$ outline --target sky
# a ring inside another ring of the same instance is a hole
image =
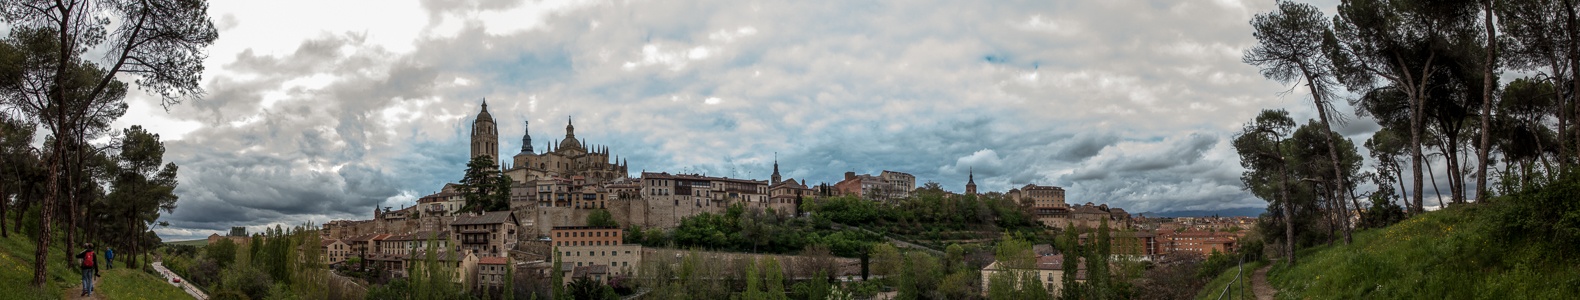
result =
[[[537,151],[565,135],[564,124],[573,117],[577,136],[629,162],[633,177],[643,170],[767,179],[776,156],[783,175],[813,184],[837,182],[845,172],[902,171],[959,193],[971,172],[984,193],[1034,184],[1065,187],[1068,203],[1104,203],[1134,212],[1226,209],[1267,206],[1242,188],[1238,159],[1228,141],[1262,108],[1287,108],[1298,121],[1315,118],[1308,95],[1264,77],[1239,59],[1255,43],[1248,20],[1273,8],[1274,1],[713,1],[321,1],[211,1],[209,13],[220,35],[204,64],[204,98],[162,108],[154,97],[136,91],[128,97],[131,109],[115,126],[143,125],[167,140],[166,160],[180,165],[177,209],[161,218],[172,225],[155,231],[169,240],[200,238],[236,226],[294,225],[370,218],[374,207],[402,207],[460,178],[468,153],[470,123],[484,100],[499,125],[501,155],[518,154],[526,121]],[[1339,110],[1351,119],[1335,130],[1362,142],[1378,127],[1341,104]]]

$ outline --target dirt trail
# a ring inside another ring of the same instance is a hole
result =
[[[100,293],[98,293],[97,288],[98,288],[97,284],[102,281],[97,278],[95,280],[96,287],[95,285],[96,290],[94,294],[90,296],[85,297],[81,296],[82,294],[82,289],[80,286],[71,288],[65,291],[63,299],[93,299],[97,300],[104,299]]]
[[[1264,266],[1254,272],[1252,279],[1253,289],[1254,294],[1258,300],[1273,300],[1276,293],[1276,290],[1269,285],[1267,274],[1271,266]]]

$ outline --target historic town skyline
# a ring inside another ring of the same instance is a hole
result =
[[[236,226],[314,223],[365,215],[370,207],[408,205],[462,176],[471,121],[485,97],[498,123],[500,156],[516,155],[526,120],[540,140],[559,139],[566,117],[575,117],[577,136],[610,148],[628,163],[632,177],[643,170],[767,179],[776,153],[785,177],[833,184],[846,172],[903,171],[961,193],[971,170],[981,192],[1002,191],[1028,183],[1065,187],[1072,203],[1109,203],[1135,212],[1265,207],[1266,202],[1243,192],[1229,136],[1262,107],[1288,107],[1299,121],[1314,117],[1300,93],[1262,78],[1255,67],[1240,62],[1241,52],[1256,43],[1245,22],[1273,5],[1264,1],[1068,3],[863,3],[797,4],[727,1],[637,3],[501,1],[464,5],[433,1],[376,4],[378,13],[344,15],[375,4],[336,1],[313,11],[297,11],[310,3],[212,3],[210,14],[223,37],[209,50],[204,99],[162,109],[139,91],[128,97],[133,108],[116,126],[143,124],[169,141],[169,160],[181,165],[180,205],[159,233],[175,240],[204,236]],[[1362,140],[1377,126],[1356,118],[1338,131]]]

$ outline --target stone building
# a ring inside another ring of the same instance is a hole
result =
[[[835,188],[841,196],[853,196],[880,202],[890,202],[911,196],[915,189],[915,177],[907,173],[885,170],[876,176],[864,174],[859,175],[852,172],[846,172],[843,180],[835,184]]]
[[[533,147],[529,131],[523,135],[523,145],[519,153],[514,156],[511,164],[503,171],[514,181],[524,183],[544,179],[580,177],[594,185],[628,177],[628,168],[624,162],[611,158],[610,149],[606,146],[588,144],[583,140],[578,140],[575,135],[573,123],[568,119],[565,136],[561,141],[546,143],[546,150],[540,153]]]
[[[498,211],[458,216],[450,225],[451,238],[459,250],[470,252],[482,257],[492,257],[507,256],[510,249],[514,248],[518,241],[518,230],[520,223],[514,214],[508,211]]]
[[[798,212],[801,203],[814,197],[813,190],[792,178],[788,180],[779,182],[774,184],[769,188],[770,193],[769,202],[759,207],[764,208],[771,208],[780,215],[786,216],[793,215]]]
[[[623,231],[616,227],[562,226],[550,230],[551,244],[561,263],[560,267],[567,272],[563,283],[568,283],[577,277],[585,277],[605,284],[611,276],[635,276],[642,261],[643,251],[640,245],[623,243]]]
[[[323,256],[323,262],[327,265],[331,265],[346,261],[349,257],[353,256],[352,249],[349,245],[338,239],[321,240],[320,252]]]
[[[1078,259],[1080,265],[1074,268],[1063,265],[1064,255],[1059,255],[1041,255],[1036,258],[1032,266],[1016,267],[1008,266],[1006,262],[996,261],[981,269],[982,295],[987,295],[992,277],[1001,272],[1026,272],[1035,277],[1051,295],[1059,295],[1063,288],[1063,277],[1074,272],[1076,282],[1085,284],[1087,277],[1084,257]],[[1015,282],[1016,289],[1020,289],[1020,282]]]
[[[505,282],[508,270],[506,268],[512,267],[511,259],[509,256],[495,257],[484,256],[479,258],[477,265],[479,269],[475,272],[477,276],[475,281],[478,289],[491,288],[507,287],[509,283]],[[521,273],[516,276],[521,276]]]

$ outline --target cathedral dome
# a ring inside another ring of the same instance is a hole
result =
[[[573,150],[579,150],[585,152],[585,150],[578,140],[574,137],[574,127],[571,120],[568,119],[566,130],[566,137],[559,143],[558,147],[562,149]]]

